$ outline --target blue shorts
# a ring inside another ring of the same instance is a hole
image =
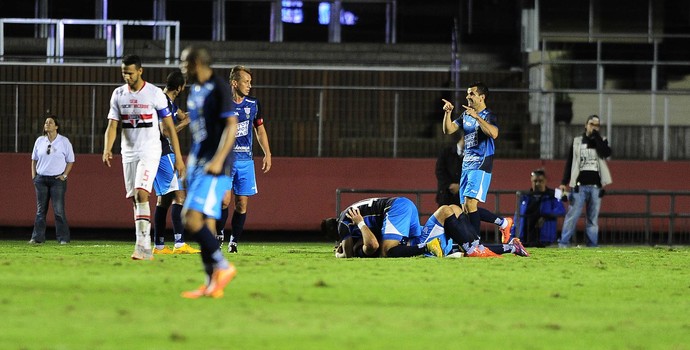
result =
[[[465,197],[474,198],[481,202],[485,202],[488,191],[491,181],[491,173],[488,173],[482,170],[473,169],[471,170],[463,170],[460,181],[459,188],[460,203],[464,205]]]
[[[176,158],[174,152],[161,157],[158,167],[158,171],[154,180],[153,188],[158,196],[162,196],[174,191],[180,190],[184,190],[183,183],[178,176],[174,166]]]
[[[221,215],[221,207],[224,194],[231,185],[231,178],[224,175],[213,175],[205,173],[202,167],[189,167],[187,173],[188,185],[187,196],[183,206],[183,210],[194,210],[212,218],[220,219]]]
[[[235,195],[248,196],[252,196],[258,193],[255,176],[254,160],[237,160],[233,163],[232,174],[232,190]]]
[[[418,210],[412,201],[404,197],[400,197],[393,202],[384,219],[382,227],[382,236],[383,240],[390,240],[401,241],[418,237],[421,235],[421,229]]]
[[[436,217],[432,215],[427,221],[422,230],[420,236],[414,239],[410,240],[410,245],[416,245],[422,243],[426,244],[436,238],[439,238],[441,247],[444,252],[444,255],[448,255],[452,249],[452,245],[453,243],[452,239],[446,237],[445,232],[444,226],[440,223]],[[434,256],[427,252],[426,256]]]

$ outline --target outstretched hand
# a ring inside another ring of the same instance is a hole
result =
[[[451,102],[444,99],[441,100],[444,102],[443,108],[444,112],[452,112],[454,108],[453,104]]]

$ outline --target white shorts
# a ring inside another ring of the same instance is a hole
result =
[[[137,190],[144,190],[149,193],[151,193],[154,181],[157,173],[160,160],[160,157],[152,159],[140,159],[137,161],[127,163],[123,163],[123,171],[126,193],[126,199],[135,196]]]

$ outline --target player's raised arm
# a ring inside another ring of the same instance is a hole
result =
[[[443,121],[442,128],[444,134],[451,134],[457,131],[460,128],[453,122],[452,118],[452,112],[454,108],[452,103],[444,99],[441,100],[444,102],[443,108],[444,112],[444,117]]]

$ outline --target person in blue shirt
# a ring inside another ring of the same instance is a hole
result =
[[[565,208],[560,198],[556,198],[554,190],[547,187],[547,178],[544,169],[538,169],[531,172],[531,189],[527,192],[520,194],[519,207],[515,214],[514,221],[516,223],[511,233],[513,237],[519,237],[525,246],[544,247],[555,242],[557,235],[557,217],[565,215]]]
[[[189,46],[181,53],[181,70],[189,82],[193,82],[187,101],[187,105],[193,142],[187,160],[187,184],[187,196],[183,207],[185,228],[196,240],[200,244],[202,261],[206,275],[206,282],[195,290],[181,293],[184,298],[223,297],[225,287],[236,275],[236,268],[224,258],[219,243],[212,232],[215,228],[215,221],[220,218],[221,202],[226,189],[230,186],[230,174],[232,167],[231,149],[234,144],[237,127],[237,114],[232,107],[231,96],[228,86],[222,78],[214,73],[210,66],[212,59],[207,49],[196,46]]]
[[[187,244],[184,239],[184,228],[181,213],[186,194],[182,179],[174,168],[175,156],[167,134],[167,129],[161,127],[161,143],[162,153],[153,186],[157,196],[157,202],[154,212],[153,239],[154,243],[153,254],[186,254],[199,253],[200,251]],[[189,119],[186,113],[177,106],[174,101],[180,93],[184,91],[186,83],[181,71],[177,70],[170,73],[166,79],[166,86],[163,90],[175,125],[175,129],[178,133],[189,125]],[[173,228],[174,246],[172,250],[165,245],[164,238],[168,209],[172,207],[171,214]]]
[[[451,118],[454,107],[452,103],[443,99],[444,120],[442,126],[444,134],[453,134],[459,130],[463,131],[465,144],[459,192],[460,200],[464,212],[468,214],[469,220],[479,233],[481,219],[478,210],[478,202],[485,202],[491,180],[495,147],[494,141],[499,135],[496,115],[487,108],[486,101],[489,88],[480,81],[471,85],[467,90],[466,100],[468,105],[463,105],[465,110],[459,118],[452,120]],[[502,243],[507,243],[510,239],[510,230],[513,223],[512,217],[499,220],[502,234]]]
[[[338,218],[330,218],[322,221],[322,228],[326,234],[337,235],[340,241],[336,256],[343,257],[408,257],[421,255],[428,253],[442,257],[438,241],[424,243],[420,243],[421,229],[418,210],[410,199],[403,197],[381,197],[364,199],[353,204],[341,212]]]
[[[232,188],[226,194],[223,200],[221,218],[218,222],[216,230],[218,239],[222,242],[224,238],[224,229],[228,216],[228,207],[233,194],[235,199],[235,206],[231,222],[232,234],[229,240],[228,253],[237,253],[237,244],[243,232],[247,211],[248,198],[258,193],[253,156],[253,134],[255,133],[259,144],[264,154],[262,165],[262,173],[267,173],[271,167],[271,153],[261,107],[258,98],[249,95],[251,88],[252,74],[250,69],[242,65],[233,67],[230,74],[230,84],[232,88],[233,106],[238,115],[238,124],[235,144],[233,148],[234,162],[232,172]]]

